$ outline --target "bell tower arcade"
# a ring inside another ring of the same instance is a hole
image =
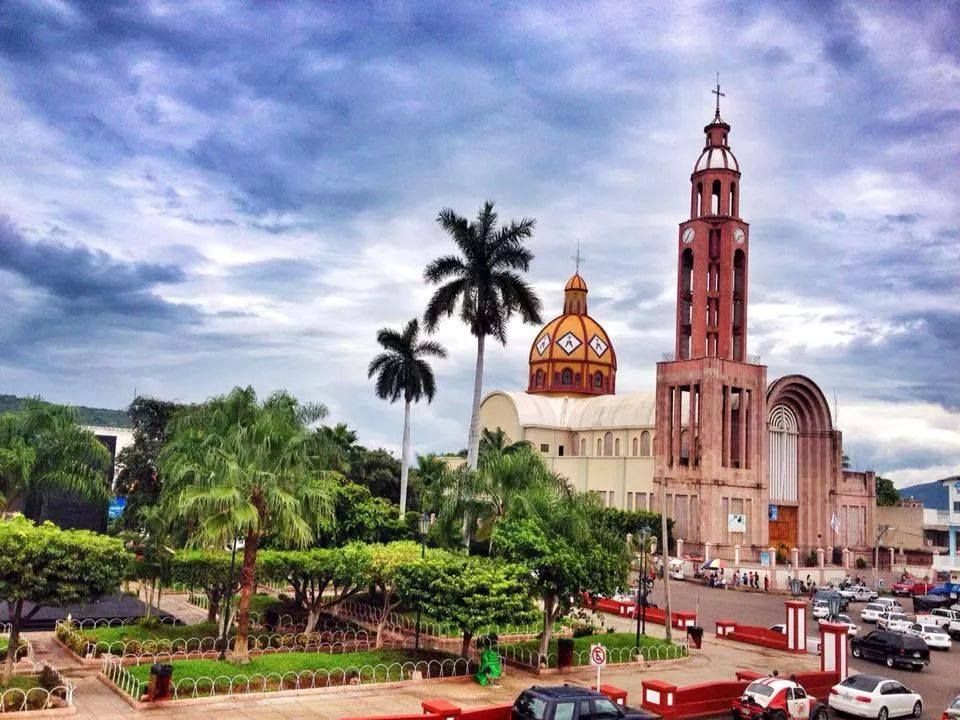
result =
[[[689,516],[692,537],[683,538],[691,548],[711,542],[713,556],[733,556],[734,545],[740,545],[744,560],[757,553],[768,537],[768,509],[762,502],[766,480],[766,368],[746,354],[749,250],[749,225],[740,217],[741,175],[739,164],[729,145],[730,125],[720,118],[719,100],[723,95],[717,85],[715,116],[705,128],[705,142],[691,174],[689,218],[680,223],[677,238],[677,268],[676,341],[674,354],[657,365],[655,460],[654,481],[666,485],[664,495],[668,517]]]

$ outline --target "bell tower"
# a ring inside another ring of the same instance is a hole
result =
[[[691,175],[690,216],[679,224],[676,249],[678,261],[675,352],[657,366],[657,392],[654,480],[664,485],[665,510],[670,517],[689,517],[687,547],[697,548],[710,541],[712,556],[733,557],[736,544],[746,560],[768,540],[768,517],[766,503],[766,369],[746,353],[749,226],[740,216],[741,170],[729,144],[731,126],[721,118],[719,102],[724,95],[717,84],[714,118],[704,129],[705,141]]]

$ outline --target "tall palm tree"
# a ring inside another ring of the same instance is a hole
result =
[[[510,442],[506,432],[498,426],[495,431],[488,428],[483,428],[479,444],[479,462],[482,462],[485,455],[489,453],[510,454],[521,452],[523,449],[532,447],[529,441],[524,441]]]
[[[194,524],[193,544],[222,547],[243,539],[236,638],[232,657],[244,661],[248,655],[249,614],[254,585],[257,554],[261,540],[267,534],[286,545],[304,547],[314,540],[313,528],[332,517],[333,486],[338,474],[326,470],[327,451],[320,435],[309,430],[309,425],[327,414],[323,405],[302,405],[286,392],[276,392],[261,403],[252,388],[235,388],[229,395],[215,397],[175,419],[168,443],[158,459],[165,476],[164,501],[179,509],[183,519]]]
[[[507,323],[516,312],[526,323],[540,323],[541,302],[521,273],[527,273],[534,255],[523,245],[532,235],[536,221],[527,217],[499,228],[493,202],[486,201],[474,222],[469,222],[449,208],[441,210],[436,220],[450,236],[461,254],[438,257],[425,268],[424,277],[428,283],[439,286],[430,300],[424,314],[425,325],[430,332],[435,330],[441,318],[457,312],[478,341],[472,406],[468,440],[467,464],[470,469],[477,468],[479,443],[479,410],[481,397],[485,340],[489,335],[505,345]]]
[[[108,495],[107,474],[111,461],[110,453],[92,432],[79,426],[76,411],[69,407],[30,399],[20,411],[0,416],[0,512],[5,513],[48,492],[66,492],[87,500],[106,500]]]
[[[380,398],[395,402],[402,397],[404,401],[404,419],[401,462],[400,497],[399,503],[401,516],[406,512],[410,441],[410,410],[412,402],[417,402],[426,396],[428,403],[435,397],[436,385],[432,369],[426,357],[446,358],[446,351],[438,342],[419,340],[419,322],[415,317],[399,332],[385,327],[377,332],[377,341],[384,350],[371,361],[368,370],[368,377],[376,377],[376,393]]]
[[[442,498],[442,494],[446,484],[446,477],[449,472],[449,467],[443,459],[435,454],[418,455],[414,471],[413,483],[417,489],[417,494],[420,499],[420,512],[439,513]]]

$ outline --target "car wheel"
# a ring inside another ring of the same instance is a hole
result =
[[[854,647],[851,651],[853,657],[856,658],[861,658],[862,656],[862,652],[860,648],[858,647]]]
[[[776,710],[768,716],[770,720],[787,720],[787,714],[781,710]]]
[[[878,714],[878,720],[888,720],[889,715],[887,707],[882,707]]]
[[[912,715],[913,718],[920,718],[922,711],[922,705],[921,701],[917,701],[913,706]]]
[[[810,720],[829,720],[829,714],[826,708],[822,706],[817,709],[813,715]]]
[[[891,656],[887,656],[885,660],[885,662],[888,668],[894,668],[895,666],[895,661],[893,657]]]

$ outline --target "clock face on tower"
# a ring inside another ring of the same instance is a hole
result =
[[[738,245],[743,244],[745,240],[745,234],[742,228],[736,228],[733,233],[733,237],[735,241]]]
[[[692,242],[695,236],[695,232],[693,228],[688,228],[684,230],[682,237],[682,241],[684,244],[688,244]]]

